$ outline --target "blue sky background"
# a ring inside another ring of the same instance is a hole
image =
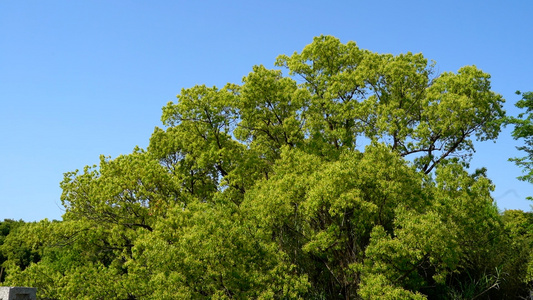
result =
[[[517,115],[514,104],[519,98],[513,92],[533,90],[533,1],[516,0],[500,1],[286,1],[96,1],[16,1],[0,0],[0,220],[7,218],[31,221],[43,219],[61,219],[62,212],[59,183],[64,173],[97,163],[100,154],[115,156],[130,153],[135,146],[146,147],[155,126],[162,126],[160,120],[161,108],[184,88],[200,84],[222,86],[228,82],[238,83],[257,63],[272,68],[277,55],[301,51],[314,37],[322,34],[333,35],[345,42],[353,40],[362,48],[381,53],[421,52],[437,62],[437,71],[457,71],[461,66],[473,64],[492,75],[493,90],[505,96],[508,114]],[[479,143],[471,167],[487,167],[489,176],[496,185],[494,196],[500,208],[530,210],[530,203],[524,197],[533,195],[532,185],[516,180],[521,171],[506,159],[518,155],[514,148],[518,143],[510,139],[510,129],[505,129],[496,143],[490,142]]]

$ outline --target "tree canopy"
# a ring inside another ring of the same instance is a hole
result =
[[[240,84],[229,83],[222,88],[200,85],[182,90],[175,101],[163,107],[162,128],[155,127],[147,149],[135,148],[132,153],[114,158],[102,156],[99,165],[64,174],[62,201],[66,211],[61,222],[30,223],[8,237],[0,252],[6,253],[6,284],[36,286],[43,299],[174,299],[201,298],[230,299],[376,299],[468,299],[488,297],[516,297],[526,293],[531,277],[528,267],[532,218],[528,213],[513,212],[499,213],[489,193],[494,188],[482,169],[470,174],[466,168],[474,149],[474,140],[495,140],[505,115],[502,96],[491,90],[490,76],[472,65],[439,74],[422,54],[381,54],[361,49],[353,42],[343,43],[331,36],[318,36],[300,52],[276,58],[277,70],[255,65]],[[39,255],[35,261],[20,264],[11,248],[17,243]]]

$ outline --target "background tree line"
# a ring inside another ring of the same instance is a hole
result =
[[[201,85],[182,90],[176,103],[170,102],[163,109],[163,128],[155,128],[147,149],[134,148],[133,153],[113,158],[101,156],[100,164],[64,174],[62,202],[66,210],[62,221],[26,223],[6,220],[0,224],[0,254],[3,285],[36,286],[42,299],[186,299],[191,298],[256,299],[474,299],[515,298],[528,295],[532,280],[533,214],[517,210],[499,212],[490,194],[494,187],[483,169],[468,173],[467,166],[474,149],[473,140],[494,140],[503,124],[515,124],[514,138],[524,138],[526,157],[513,159],[527,172],[522,179],[532,182],[531,167],[533,126],[531,121],[532,93],[524,93],[518,106],[527,109],[523,115],[511,118],[502,110],[503,98],[491,90],[489,75],[470,65],[455,72],[435,74],[433,65],[421,54],[380,54],[358,48],[354,42],[343,43],[331,36],[319,36],[299,53],[277,57],[278,71],[256,66],[241,82],[220,88]]]

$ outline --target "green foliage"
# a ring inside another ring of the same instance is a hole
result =
[[[51,222],[44,220],[37,223],[28,223],[14,234],[9,236],[5,243],[12,248],[3,247],[2,251],[9,254],[6,264],[8,275],[5,282],[14,283],[23,286],[32,286],[38,288],[41,298],[60,299],[108,299],[119,298],[111,295],[124,294],[124,289],[120,286],[121,276],[121,258],[116,255],[122,252],[118,247],[112,246],[113,237],[104,228],[95,226],[86,222],[76,221]],[[28,264],[21,265],[17,249],[30,249],[36,258]]]
[[[3,282],[6,274],[5,271],[4,263],[7,259],[8,251],[4,252],[1,250],[4,243],[9,234],[14,232],[16,229],[24,224],[23,220],[17,221],[12,220],[8,219],[3,220],[5,221],[0,222],[0,282]],[[31,257],[21,258],[21,260],[26,262],[26,266],[30,260],[31,262]],[[21,249],[16,249],[17,252],[24,251]],[[6,245],[6,248],[10,246],[11,245]],[[29,252],[27,256],[31,255]]]
[[[406,288],[413,291],[423,291],[429,295],[443,292],[432,290],[429,286],[440,287],[448,286],[452,291],[464,282],[464,276],[478,280],[492,274],[488,273],[500,266],[505,258],[497,251],[502,244],[501,240],[505,236],[497,209],[493,203],[489,193],[492,188],[488,179],[467,174],[458,164],[451,164],[438,169],[430,198],[431,202],[422,213],[416,213],[409,209],[397,207],[394,234],[389,234],[381,227],[374,228],[370,243],[366,250],[370,284],[374,279],[384,277],[394,286]]]
[[[515,162],[515,164],[522,168],[525,175],[518,177],[521,180],[533,183],[533,92],[520,93],[519,91],[515,92],[523,97],[515,104],[518,108],[526,110],[515,117],[508,117],[505,119],[505,123],[515,125],[512,135],[514,139],[523,139],[525,145],[517,147],[517,149],[526,153],[526,156],[518,158],[511,158],[510,160]]]
[[[163,109],[162,121],[165,127],[155,129],[146,150],[136,148],[132,153],[115,158],[101,157],[99,165],[64,174],[62,199],[66,212],[62,222],[43,222],[27,224],[10,233],[1,249],[6,258],[6,284],[36,286],[42,298],[55,299],[349,299],[394,299],[515,297],[524,291],[530,278],[531,218],[527,215],[512,217],[509,211],[500,216],[489,195],[493,187],[482,171],[469,175],[464,168],[474,150],[473,140],[495,139],[499,133],[503,98],[490,90],[490,76],[471,65],[454,72],[435,74],[433,67],[422,54],[380,54],[360,49],[353,41],[344,44],[334,37],[320,36],[298,53],[278,56],[276,66],[288,69],[288,74],[256,65],[240,84],[227,84],[224,88],[197,86],[181,91],[176,102],[169,102]]]
[[[394,210],[399,206],[415,207],[422,206],[425,200],[421,188],[420,175],[395,153],[390,151],[386,146],[378,145],[367,146],[365,153],[353,152],[344,152],[337,161],[328,162],[315,155],[302,153],[297,150],[284,149],[282,157],[274,170],[275,176],[258,184],[257,188],[248,193],[242,205],[248,214],[257,219],[253,222],[266,232],[266,240],[272,237],[290,257],[292,262],[301,268],[300,272],[307,274],[312,285],[312,294],[316,297],[321,294],[330,295],[344,294],[347,298],[355,296],[360,278],[359,268],[365,257],[365,250],[373,227],[377,225],[384,226],[391,230],[394,217]]]
[[[159,221],[153,233],[140,238],[133,250],[132,260],[128,264],[131,279],[135,286],[137,295],[142,295],[143,299],[201,298],[207,296],[224,299],[234,298],[243,299],[250,298],[269,299],[275,297],[295,297],[306,289],[305,277],[296,275],[293,271],[294,266],[287,263],[284,254],[278,252],[274,244],[258,240],[253,228],[245,222],[235,206],[231,202],[224,206],[214,207],[205,203],[193,203],[185,209],[176,207],[170,211],[168,217]]]
[[[453,156],[461,158],[465,162],[474,149],[470,137],[475,136],[481,140],[496,138],[500,129],[497,121],[504,116],[502,97],[490,90],[490,76],[473,66],[462,67],[456,74],[448,72],[433,77],[433,68],[422,55],[409,53],[396,56],[388,54],[378,54],[359,49],[353,41],[343,45],[336,37],[322,36],[314,39],[313,43],[305,47],[302,53],[278,57],[276,64],[289,68],[289,74],[303,78],[304,82],[301,86],[309,95],[309,105],[302,108],[306,133],[315,146],[330,148],[356,148],[358,139],[379,140],[388,144],[403,156],[414,155],[417,166],[427,174],[436,166]]]

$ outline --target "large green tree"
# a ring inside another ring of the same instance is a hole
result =
[[[320,299],[403,298],[504,295],[511,295],[510,288],[503,288],[508,276],[521,279],[525,271],[505,260],[506,235],[517,226],[504,225],[490,196],[491,184],[481,171],[471,174],[464,170],[474,149],[473,141],[497,138],[503,113],[501,96],[491,91],[490,76],[472,65],[438,75],[422,54],[380,54],[359,48],[354,42],[343,43],[331,36],[317,37],[299,53],[278,56],[276,64],[281,70],[256,65],[240,84],[228,84],[221,88],[198,85],[184,90],[163,108],[163,128],[155,128],[148,147],[113,159],[103,156],[99,165],[64,174],[62,201],[66,209],[63,222],[27,227],[40,241],[40,260],[23,269],[9,259],[8,283],[38,286],[42,297],[57,299],[174,299],[191,298],[246,299],[316,298]]]

